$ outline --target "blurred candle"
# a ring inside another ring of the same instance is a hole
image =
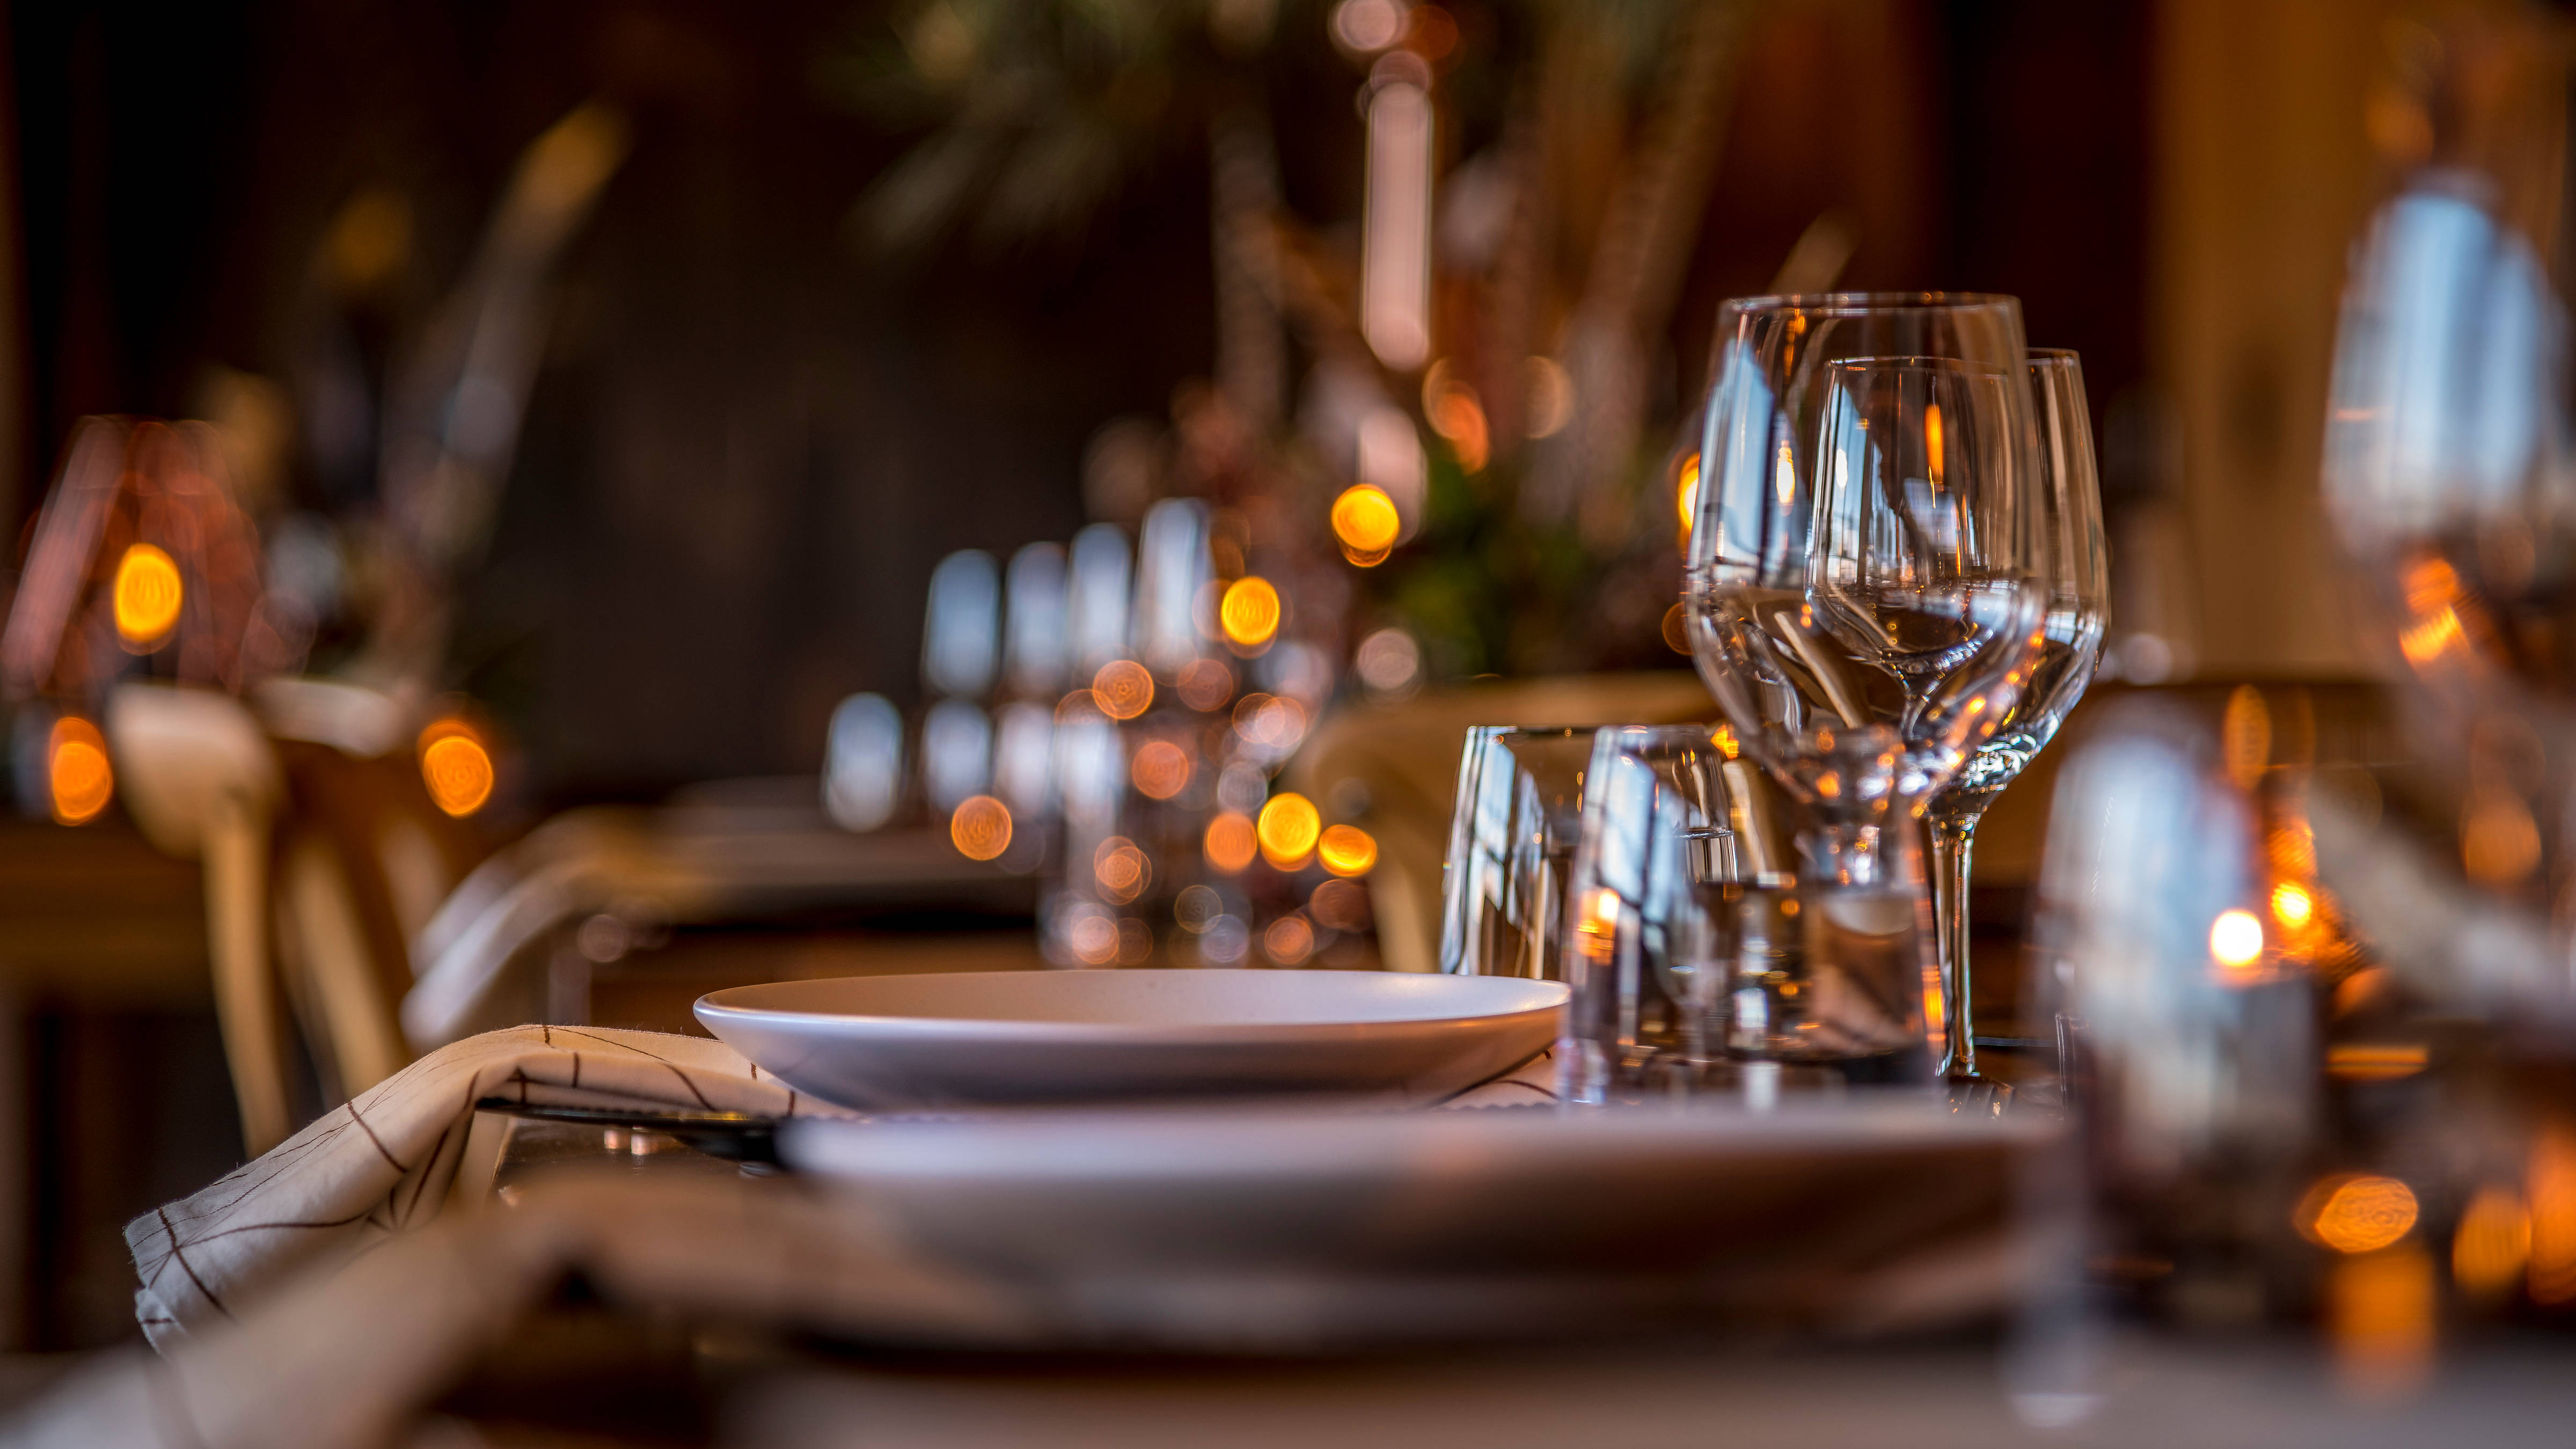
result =
[[[178,567],[167,552],[146,542],[131,545],[120,560],[112,584],[112,608],[119,635],[127,645],[146,649],[164,640],[178,621],[185,591]]]
[[[64,825],[83,825],[103,811],[113,794],[113,773],[104,737],[94,724],[78,716],[66,716],[56,722],[50,734],[47,765],[53,818]]]
[[[1378,86],[1368,104],[1367,171],[1363,226],[1362,331],[1371,348],[1390,367],[1406,372],[1422,366],[1428,355],[1433,138],[1432,109],[1425,89],[1405,79]]]

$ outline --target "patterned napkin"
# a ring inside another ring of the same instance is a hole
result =
[[[230,1319],[239,1298],[299,1267],[326,1262],[346,1263],[384,1240],[426,1225],[440,1214],[452,1196],[479,1100],[496,1095],[534,1104],[651,1110],[727,1111],[776,1116],[853,1115],[795,1092],[719,1041],[644,1031],[564,1026],[526,1026],[491,1032],[443,1047],[313,1123],[275,1149],[189,1197],[137,1217],[124,1230],[142,1285],[137,1295],[137,1318],[157,1348],[212,1318]]]
[[[568,1026],[523,1026],[479,1035],[441,1048],[312,1124],[281,1145],[188,1198],[135,1218],[124,1231],[141,1281],[136,1314],[152,1344],[163,1350],[211,1320],[230,1320],[243,1299],[308,1265],[346,1265],[385,1241],[429,1224],[456,1198],[478,1100],[497,1095],[532,1104],[652,1110],[728,1111],[773,1116],[856,1116],[795,1092],[719,1041],[644,1031]],[[1554,1100],[1552,1062],[1546,1054],[1441,1105],[1449,1108],[1516,1107]]]

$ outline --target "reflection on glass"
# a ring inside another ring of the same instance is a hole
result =
[[[1053,763],[1055,726],[1053,711],[1046,705],[1026,700],[1004,706],[996,712],[992,791],[1024,822],[1043,820],[1053,813]]]
[[[2540,262],[2524,239],[2502,226],[2479,203],[2473,181],[2430,175],[2381,211],[2359,251],[2338,334],[2326,476],[2328,501],[2348,546],[2364,558],[2523,509],[2544,449],[2555,443],[2550,396],[2563,360],[2565,321]]]
[[[843,828],[855,831],[875,830],[886,823],[899,803],[903,782],[903,721],[892,703],[880,695],[869,693],[848,697],[834,710],[829,729],[824,782],[824,802],[827,813]]]
[[[960,699],[941,700],[928,711],[922,724],[920,754],[924,789],[932,808],[944,816],[967,798],[984,792],[989,785],[992,762],[992,731],[990,722],[981,708]]]
[[[1194,499],[1166,499],[1147,511],[1141,528],[1131,639],[1138,657],[1155,672],[1169,677],[1184,668],[1201,653],[1193,606],[1210,575],[1207,505]]]
[[[1052,543],[1031,543],[1014,554],[1008,569],[1004,649],[1004,679],[1011,692],[1032,698],[1053,698],[1067,683],[1068,644],[1067,599],[1068,578],[1064,549]]]
[[[1073,712],[1058,721],[1056,735],[1055,774],[1064,816],[1082,836],[1095,839],[1115,832],[1126,774],[1126,761],[1116,724],[1097,711]]]
[[[1106,664],[1127,654],[1130,598],[1129,553],[1125,534],[1114,524],[1094,524],[1075,535],[1071,550],[1067,613],[1067,630],[1075,678],[1088,678]]]
[[[933,572],[924,631],[923,678],[933,692],[962,699],[982,698],[994,683],[1000,608],[999,577],[991,556],[975,549],[948,555]]]
[[[1522,729],[1481,725],[1468,730],[1457,783],[1445,878],[1440,966],[1444,972],[1562,979],[1559,957],[1565,883],[1580,830],[1583,773],[1594,743],[1590,729]]]

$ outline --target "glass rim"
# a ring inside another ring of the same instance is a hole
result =
[[[1743,312],[1793,311],[1850,316],[1918,311],[2019,310],[2020,298],[2009,294],[1937,291],[1859,291],[1771,294],[1725,299],[1720,310]]]
[[[2076,349],[2051,347],[2025,347],[2025,360],[2032,366],[2080,365],[2080,355]]]
[[[2019,370],[2009,364],[1972,359],[1918,354],[1893,354],[1889,355],[1862,355],[1828,358],[1819,365],[1831,371],[1850,370],[1953,370],[1981,373],[1996,377],[2012,376]],[[2032,359],[2026,357],[2024,366],[2032,365]]]

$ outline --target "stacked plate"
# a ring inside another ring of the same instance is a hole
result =
[[[783,983],[717,992],[697,1005],[707,1027],[798,1090],[888,1117],[790,1122],[779,1141],[783,1161],[816,1179],[850,1185],[928,1260],[1017,1285],[1051,1303],[1069,1344],[1300,1352],[1362,1343],[1548,1335],[1688,1321],[1895,1329],[1977,1315],[1997,1306],[2011,1159],[2043,1130],[2027,1120],[1953,1118],[1935,1100],[1859,1094],[1754,1112],[1717,1103],[1666,1110],[1389,1110],[1440,1104],[1542,1052],[1556,1034],[1564,987],[1518,979],[1326,972],[1126,971],[931,976]]]

